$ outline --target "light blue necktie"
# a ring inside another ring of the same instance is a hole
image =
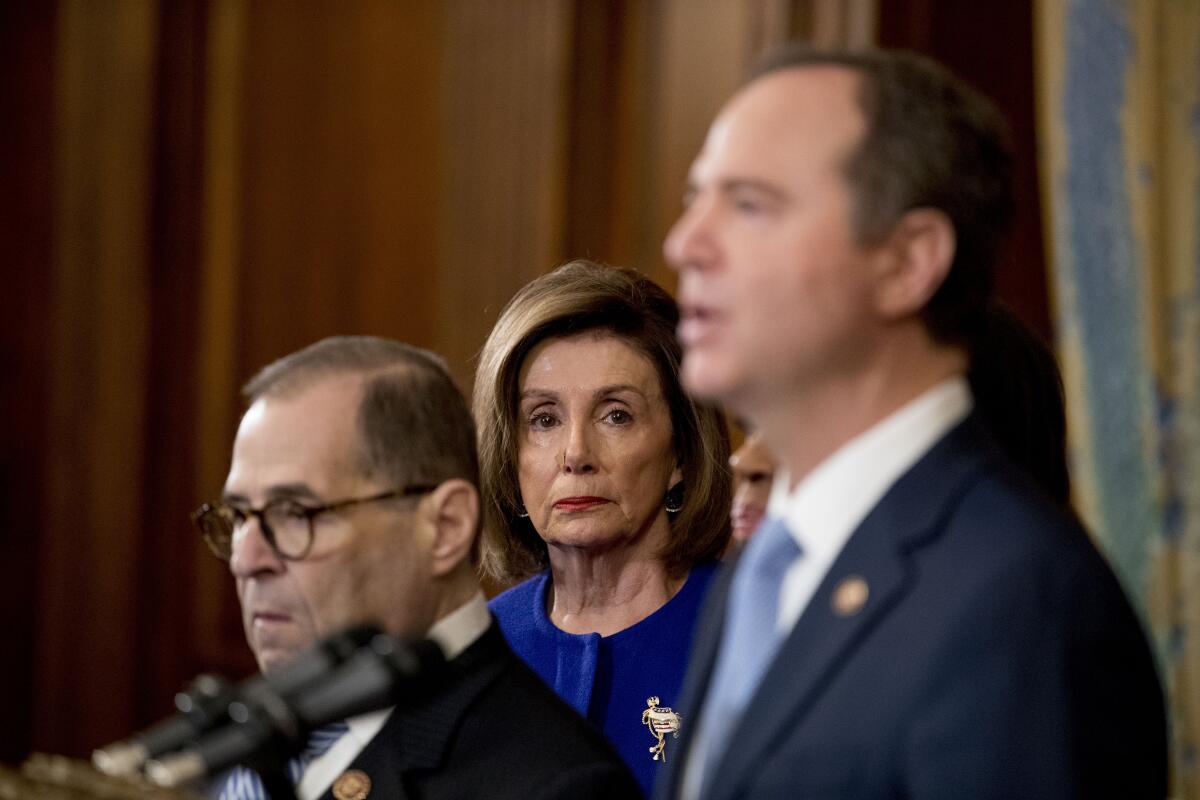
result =
[[[703,747],[705,761],[702,785],[707,787],[732,733],[787,633],[776,628],[782,582],[786,573],[802,551],[783,520],[768,518],[749,541],[733,577],[720,645],[702,715],[701,734],[697,743]]]
[[[339,722],[312,731],[305,748],[298,756],[288,761],[286,765],[286,771],[293,784],[298,784],[308,764],[328,751],[338,739],[348,731],[347,723]],[[266,793],[262,781],[256,772],[245,767],[239,766],[232,769],[219,794],[219,800],[266,800]]]

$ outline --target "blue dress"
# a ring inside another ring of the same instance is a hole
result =
[[[513,650],[569,704],[603,731],[649,796],[664,758],[675,756],[676,740],[668,733],[663,754],[656,762],[650,750],[658,740],[642,719],[651,697],[658,697],[658,708],[672,708],[678,703],[696,620],[717,565],[711,563],[695,566],[682,587],[664,606],[631,627],[604,638],[597,633],[571,634],[556,628],[547,615],[547,594],[550,584],[550,572],[543,572],[495,597],[489,605]]]

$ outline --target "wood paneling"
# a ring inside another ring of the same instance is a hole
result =
[[[137,691],[139,538],[146,459],[146,379],[150,306],[148,225],[152,159],[151,114],[156,41],[155,8],[151,2],[130,2],[112,6],[64,1],[60,6],[58,33],[53,283],[46,330],[52,354],[48,374],[50,390],[38,596],[39,614],[33,745],[83,752],[97,735],[118,735],[135,721],[132,699]],[[114,708],[113,697],[127,698],[126,703]]]
[[[271,4],[247,5],[240,127],[239,196],[239,381],[268,361],[331,333],[377,332],[429,345],[437,243],[428,233],[437,228],[437,77],[440,35],[437,3],[353,3],[321,3],[285,8]]]
[[[139,577],[136,615],[138,720],[163,715],[172,709],[170,698],[197,666],[190,656],[195,634],[190,615],[192,599],[179,589],[190,584],[197,565],[197,545],[187,517],[195,502],[197,436],[195,426],[199,411],[198,371],[189,367],[197,362],[200,337],[205,170],[206,58],[208,11],[204,0],[176,0],[159,5],[156,21],[157,41],[153,104],[148,230],[146,364],[141,380],[145,406],[143,425],[145,466],[136,531],[136,566]]]
[[[518,287],[562,261],[563,200],[566,149],[564,100],[568,97],[568,62],[573,5],[559,0],[529,0],[516,4],[500,4],[485,0],[453,0],[446,4],[443,78],[438,88],[443,97],[441,172],[442,201],[438,231],[441,257],[437,274],[436,340],[465,389],[469,387],[476,355],[503,305]]]
[[[53,85],[56,23],[56,6],[50,2],[37,4],[0,4],[0,115],[3,145],[0,162],[0,243],[3,247],[2,287],[5,299],[0,311],[0,402],[6,423],[0,427],[0,625],[7,654],[0,661],[0,685],[7,687],[4,725],[0,727],[0,761],[12,762],[26,754],[34,714],[40,709],[31,690],[34,676],[34,650],[39,612],[37,563],[43,528],[44,501],[66,501],[46,497],[43,485],[46,458],[44,439],[51,422],[44,413],[49,394],[47,368],[49,352],[46,314],[52,292],[53,151],[46,133],[54,128]]]
[[[246,38],[246,5],[239,0],[219,0],[213,4],[207,27],[204,139],[205,161],[201,226],[204,233],[198,252],[201,262],[197,302],[197,357],[192,371],[196,378],[195,461],[194,479],[190,487],[194,506],[202,498],[214,496],[225,479],[239,406],[238,397],[241,335],[236,319],[240,307],[239,242],[243,228],[241,193],[242,185],[241,116]],[[192,674],[206,668],[227,675],[241,675],[253,667],[245,649],[233,646],[241,637],[240,619],[228,572],[193,535],[190,553],[195,570],[192,574],[190,613],[182,617],[191,636]]]

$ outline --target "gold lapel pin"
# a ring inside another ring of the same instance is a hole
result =
[[[336,800],[366,800],[370,792],[371,786],[371,780],[365,772],[357,769],[352,769],[345,772],[337,778],[332,787],[332,793]]]
[[[831,603],[832,609],[837,616],[850,617],[859,613],[869,597],[869,588],[865,579],[857,575],[852,575],[845,578],[838,584],[833,593]]]

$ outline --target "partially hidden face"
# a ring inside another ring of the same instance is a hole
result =
[[[730,467],[733,474],[734,494],[731,512],[732,534],[735,541],[745,541],[754,533],[767,509],[776,463],[758,433],[751,433],[730,458]]]
[[[681,478],[673,447],[670,414],[656,370],[649,359],[614,335],[588,333],[543,341],[528,354],[519,373],[518,466],[521,496],[533,526],[551,548],[598,550],[641,541],[664,540],[670,532],[663,501],[666,490]]]
[[[428,533],[420,523],[412,500],[366,503],[320,514],[313,519],[314,540],[309,554],[301,560],[281,560],[264,539],[258,520],[251,520],[234,538],[230,569],[235,577],[247,640],[262,670],[286,662],[320,638],[356,623],[376,624],[393,633],[421,633],[428,624]],[[256,508],[281,497],[309,507],[396,489],[364,474],[357,455],[356,415],[361,389],[356,378],[329,378],[290,396],[260,398],[248,409],[239,426],[222,500],[241,509]]]
[[[679,334],[686,353],[682,376],[689,391],[742,410],[747,396],[762,398],[832,380],[862,355],[859,333],[870,305],[870,251],[858,244],[852,224],[852,196],[843,167],[864,134],[865,123],[856,98],[857,76],[841,67],[808,67],[767,74],[742,89],[719,115],[690,171],[684,211],[665,240],[664,255],[679,274],[678,296],[683,314]]]

